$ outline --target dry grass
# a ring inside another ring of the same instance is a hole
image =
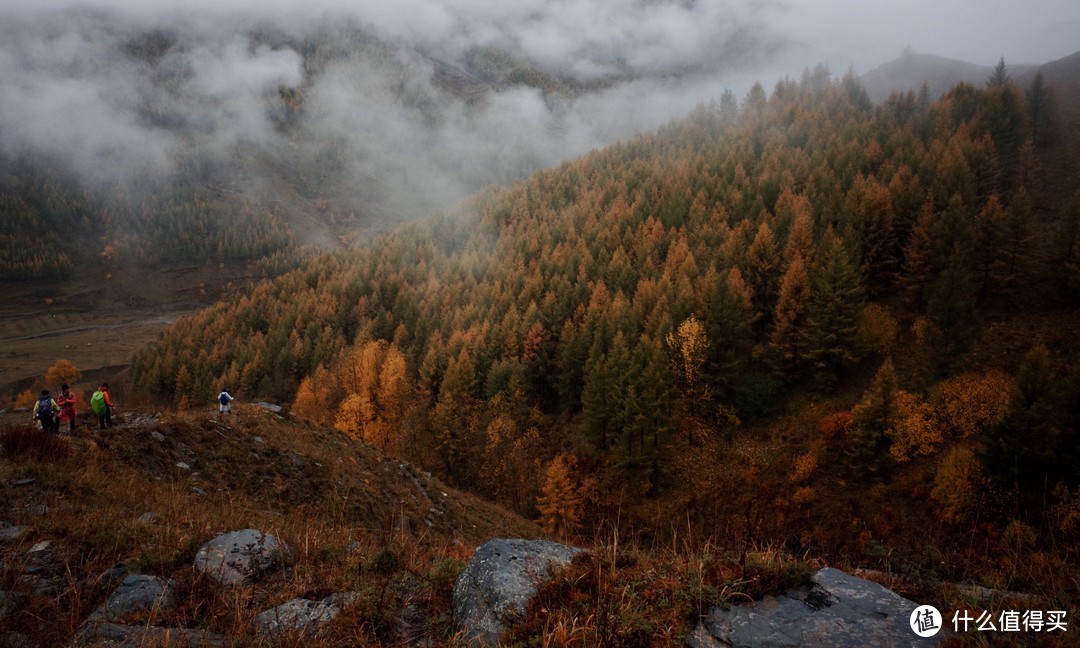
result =
[[[102,573],[120,563],[133,572],[169,577],[177,584],[177,603],[163,618],[135,617],[131,622],[203,630],[227,636],[234,646],[265,645],[253,632],[255,615],[294,598],[320,599],[337,592],[356,592],[358,597],[318,640],[301,636],[281,638],[275,645],[316,646],[398,645],[407,637],[425,637],[440,646],[453,640],[449,594],[474,545],[496,535],[537,536],[536,527],[495,507],[452,490],[412,468],[330,431],[299,426],[256,409],[241,408],[241,415],[221,422],[207,413],[189,412],[154,419],[132,417],[103,433],[58,439],[15,427],[3,431],[4,453],[0,458],[0,520],[31,528],[18,542],[0,543],[1,590],[19,592],[20,610],[0,621],[0,630],[22,633],[41,645],[65,645],[115,585],[99,582]],[[191,564],[200,546],[222,532],[251,527],[282,538],[292,549],[286,566],[247,586],[227,590],[194,573]],[[28,548],[43,539],[52,542],[47,552],[30,556]],[[29,568],[49,585],[40,588],[22,578]],[[12,480],[33,478],[34,484],[16,488]]]

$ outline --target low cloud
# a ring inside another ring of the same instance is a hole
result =
[[[850,0],[835,0],[809,8],[765,0],[722,3],[715,0],[537,0],[521,3],[480,0],[403,0],[394,4],[314,0],[300,5],[293,0],[190,0],[181,11],[165,3],[101,0],[90,7],[65,0],[11,0],[0,12],[0,145],[9,150],[33,149],[66,162],[90,182],[134,182],[150,173],[167,178],[179,161],[199,154],[228,166],[239,154],[261,156],[325,193],[354,194],[352,201],[403,219],[444,206],[491,182],[502,182],[658,126],[731,89],[739,96],[757,79],[769,89],[775,80],[823,60],[837,73],[870,60],[883,61],[908,43],[925,52],[933,47],[900,32],[917,22],[903,11],[907,5],[925,13],[959,11],[914,0],[874,12]],[[518,65],[518,77],[508,79],[477,67],[476,51],[499,53],[503,73]],[[1038,29],[1038,9],[1067,13],[1056,22],[1064,25],[1078,13],[1058,6],[1061,0],[1038,0],[1047,4],[1029,13],[1031,29]],[[448,74],[468,87],[451,88],[439,75]],[[829,42],[813,43],[815,30],[829,35]],[[930,20],[924,33],[941,38]],[[990,32],[993,20],[979,18]]]

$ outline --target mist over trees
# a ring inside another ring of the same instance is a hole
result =
[[[15,278],[67,276],[87,257],[129,260],[146,265],[255,259],[298,246],[330,247],[453,205],[489,183],[505,183],[684,114],[697,102],[791,55],[794,46],[756,24],[751,11],[718,12],[712,5],[634,4],[621,13],[583,4],[580,10],[609,16],[587,30],[547,4],[476,13],[465,7],[454,18],[435,2],[404,22],[376,11],[365,19],[341,8],[313,17],[267,8],[249,13],[194,7],[187,11],[70,8],[0,9],[0,196],[5,240],[15,243],[0,255],[0,276]],[[543,35],[575,39],[573,53],[544,41]],[[668,47],[676,31],[683,48]]]

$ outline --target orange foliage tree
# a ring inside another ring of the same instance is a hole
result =
[[[537,502],[537,508],[541,515],[540,522],[546,532],[565,538],[576,532],[580,524],[582,512],[582,500],[572,477],[576,461],[572,455],[563,454],[556,457],[548,467],[541,495]]]
[[[66,359],[59,359],[48,369],[45,375],[45,385],[57,388],[62,384],[72,384],[82,378],[81,373],[72,362]]]

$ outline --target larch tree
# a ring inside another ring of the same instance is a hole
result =
[[[918,215],[904,251],[904,266],[900,282],[904,290],[905,303],[916,312],[922,312],[925,307],[927,291],[935,274],[934,241],[934,228],[935,216],[932,198],[924,203]]]
[[[1030,195],[1022,187],[1013,197],[1006,212],[1003,225],[1002,251],[996,264],[998,279],[1003,285],[1007,302],[1012,305],[1018,296],[1017,286],[1023,284],[1024,274],[1030,261],[1030,250],[1034,234],[1034,218]]]
[[[768,224],[762,222],[747,252],[747,264],[745,277],[752,290],[752,300],[756,312],[759,335],[772,320],[772,308],[775,302],[778,279],[780,259],[773,233]]]
[[[667,344],[672,353],[680,388],[680,396],[686,413],[691,419],[697,415],[699,404],[710,399],[709,386],[705,379],[704,370],[709,351],[710,343],[704,324],[692,314],[666,337]]]
[[[985,302],[990,294],[994,276],[993,270],[1000,262],[1004,240],[1006,212],[998,196],[993,194],[977,215],[974,230],[974,238],[973,245],[977,271],[979,278],[979,296]]]
[[[775,309],[775,320],[769,339],[769,347],[771,363],[778,374],[786,378],[794,378],[796,374],[804,365],[808,349],[808,324],[811,292],[809,275],[804,260],[797,255],[788,265],[781,280],[779,295]]]
[[[581,522],[583,501],[573,477],[576,461],[572,455],[563,454],[558,456],[549,464],[542,489],[536,505],[540,515],[540,524],[546,532],[567,539],[577,531]]]

